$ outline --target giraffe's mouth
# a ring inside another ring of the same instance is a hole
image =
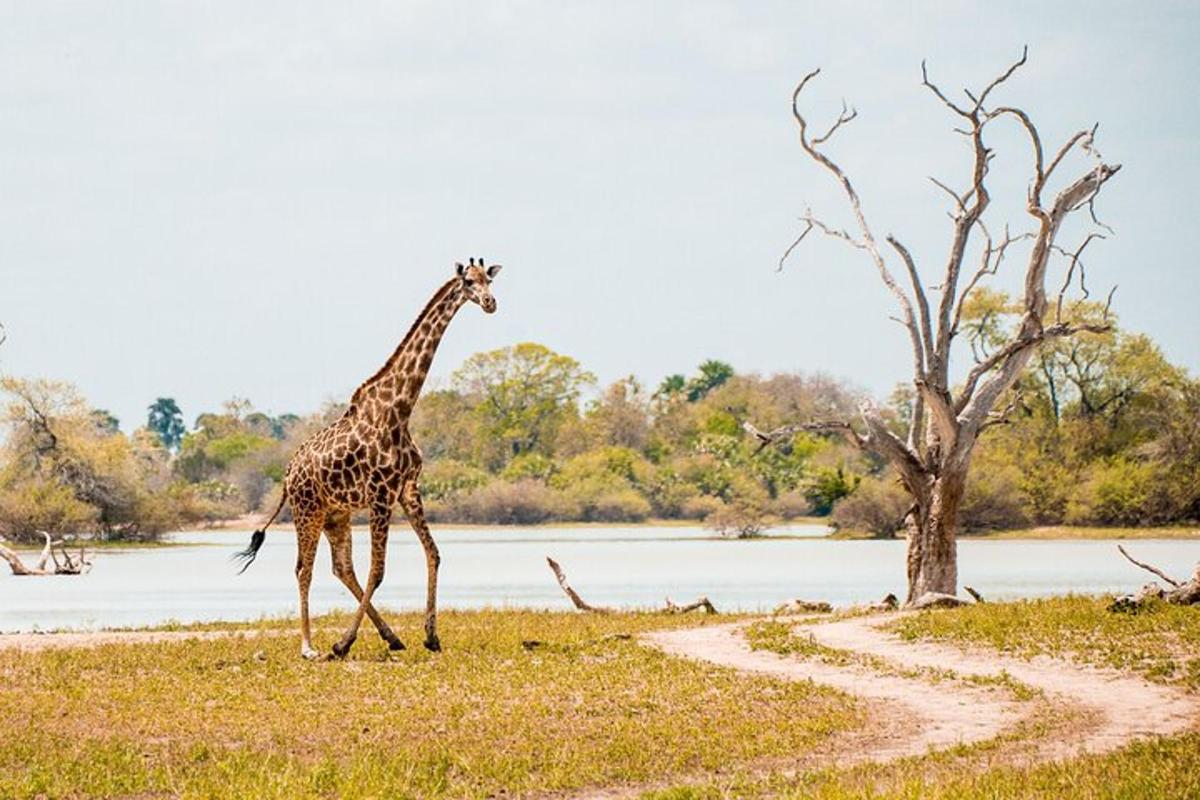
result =
[[[497,303],[494,298],[488,297],[480,304],[482,308],[486,313],[491,314],[495,312],[497,308]]]

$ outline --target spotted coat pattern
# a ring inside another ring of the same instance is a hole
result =
[[[344,656],[353,644],[364,615],[368,616],[392,650],[405,647],[370,602],[383,578],[389,527],[394,505],[399,504],[423,547],[427,566],[425,647],[440,650],[436,621],[437,578],[440,555],[425,519],[418,482],[422,464],[421,453],[408,431],[408,422],[440,342],[452,318],[467,301],[474,302],[491,314],[497,306],[489,287],[500,266],[486,267],[472,259],[469,267],[458,266],[458,274],[438,290],[386,364],[356,390],[344,415],[303,442],[288,464],[283,483],[283,500],[290,504],[297,535],[298,551],[296,570],[300,597],[302,653],[307,659],[318,656],[311,643],[308,597],[316,551],[323,531],[329,543],[334,572],[360,603],[349,627],[333,649],[334,656]],[[371,553],[366,589],[359,585],[351,558],[350,514],[363,509],[369,514]]]

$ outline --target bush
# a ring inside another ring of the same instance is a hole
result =
[[[584,518],[589,521],[606,522],[640,522],[648,518],[652,512],[651,504],[633,489],[620,489],[603,493],[593,498],[591,502],[583,507]]]
[[[728,504],[723,504],[704,519],[704,527],[717,531],[722,536],[737,538],[748,538],[760,535],[769,525],[771,521],[769,515],[759,506],[749,503],[736,502]]]
[[[681,519],[703,520],[723,507],[724,503],[717,498],[707,495],[699,495],[690,498],[682,504],[679,515]]]
[[[772,512],[784,519],[792,519],[812,515],[812,505],[803,491],[794,490],[779,496],[772,505]]]
[[[72,533],[93,527],[98,513],[95,508],[78,500],[72,490],[55,482],[31,480],[17,482],[0,489],[0,534],[12,541],[20,543],[42,543],[42,538],[37,532],[43,530],[53,534]]]
[[[449,501],[472,492],[488,483],[489,477],[486,472],[468,464],[452,459],[440,459],[424,464],[419,483],[423,499],[430,502]]]
[[[835,467],[817,467],[807,481],[803,490],[814,515],[823,516],[830,514],[836,503],[853,492],[861,479],[857,476],[846,472],[842,466]]]
[[[1131,525],[1148,524],[1163,521],[1170,516],[1167,499],[1161,489],[1162,485],[1155,465],[1118,458],[1092,468],[1085,480],[1079,483],[1067,506],[1066,521],[1070,524]]]
[[[1023,527],[1029,523],[1019,485],[1021,476],[1015,467],[972,470],[969,477],[959,515],[960,526],[963,531],[972,531]]]
[[[439,510],[438,517],[445,516],[445,521],[453,521],[482,524],[502,524],[523,525],[536,524],[558,519],[573,518],[572,509],[560,493],[533,479],[524,479],[514,482],[494,481]]]
[[[840,500],[835,506],[831,515],[831,522],[835,528],[865,530],[880,538],[892,538],[903,525],[903,517],[911,503],[911,498],[895,479],[889,477],[884,479],[868,477],[862,480],[852,494]]]

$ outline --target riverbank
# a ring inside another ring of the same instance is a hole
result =
[[[1200,695],[1180,677],[1107,666],[1102,674],[1077,664],[1094,645],[1116,652],[1169,645],[1196,653],[1196,630],[1187,616],[1163,615],[1149,634],[1146,621],[1107,613],[1098,599],[1061,599],[882,617],[782,618],[758,622],[746,617],[505,611],[445,612],[441,618],[444,653],[392,652],[366,629],[347,660],[311,663],[300,660],[294,618],[162,633],[94,634],[99,640],[25,651],[0,640],[0,738],[0,796],[366,797],[371,796],[703,799],[772,797],[881,798],[990,796],[996,798],[1193,797],[1200,788]],[[1038,630],[1099,631],[1096,643],[1068,633],[1058,653],[997,653],[979,640],[961,641],[975,660],[963,660],[954,630],[970,630],[972,613],[1036,620]],[[317,644],[327,649],[347,620],[340,614],[315,619]],[[419,642],[421,615],[386,613],[403,639]],[[1044,659],[1024,667],[1026,655]]]
[[[960,541],[981,540],[1096,540],[1154,539],[1200,539],[1200,525],[1182,525],[1147,527],[1105,527],[1060,525],[963,533],[958,536]],[[829,539],[850,541],[888,539],[866,531],[844,529],[830,533]],[[892,539],[903,539],[903,536],[897,535]]]

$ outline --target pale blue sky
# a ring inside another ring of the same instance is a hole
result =
[[[236,394],[271,412],[304,412],[348,393],[383,361],[455,260],[479,254],[504,264],[495,317],[467,307],[451,328],[433,371],[444,378],[471,352],[534,339],[577,358],[606,381],[632,372],[651,382],[715,356],[745,371],[826,370],[881,394],[907,375],[907,351],[887,296],[860,253],[813,240],[780,276],[773,270],[806,205],[840,225],[851,221],[829,178],[802,156],[789,113],[790,88],[809,68],[825,68],[806,105],[816,120],[831,119],[844,95],[861,113],[829,149],[856,180],[878,233],[895,232],[908,242],[934,283],[949,234],[944,199],[925,176],[963,184],[967,153],[948,116],[918,85],[921,58],[948,89],[984,82],[1030,45],[1030,62],[996,98],[1028,109],[1050,142],[1100,120],[1099,149],[1125,167],[1106,189],[1098,208],[1118,237],[1094,246],[1087,263],[1094,288],[1120,284],[1115,304],[1126,326],[1153,334],[1174,361],[1200,369],[1200,290],[1194,246],[1200,19],[1195,3],[687,3],[287,4],[5,3],[0,7],[0,317],[8,329],[0,370],[68,379],[132,428],[156,395],[176,396],[189,420]],[[996,125],[993,226],[1028,223],[1021,210],[1030,154],[1011,126]]]

